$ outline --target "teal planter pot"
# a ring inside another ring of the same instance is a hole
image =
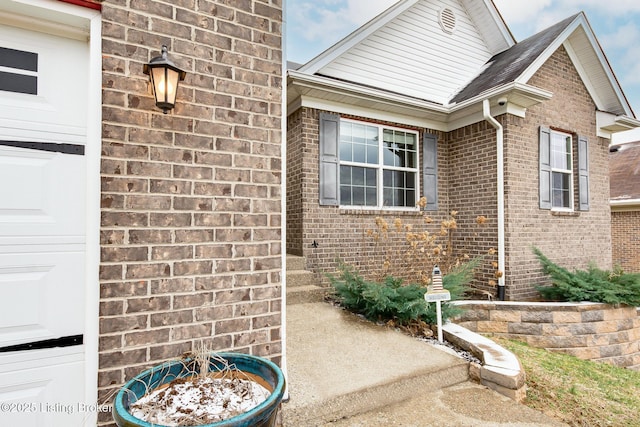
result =
[[[284,376],[280,368],[272,362],[264,358],[238,353],[217,353],[216,356],[225,359],[239,370],[255,375],[263,379],[273,390],[270,396],[263,402],[249,411],[231,418],[214,423],[200,425],[200,427],[275,427],[277,412],[285,391],[285,383]],[[143,372],[125,384],[116,395],[113,407],[113,417],[118,427],[163,427],[139,419],[131,415],[129,411],[130,405],[145,395],[148,390],[152,390],[177,378],[181,378],[193,374],[193,370],[186,369],[183,362],[177,360],[159,365]],[[210,357],[210,371],[220,370],[225,366],[220,362]]]

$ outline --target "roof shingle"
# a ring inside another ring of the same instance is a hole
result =
[[[516,44],[510,48],[496,55],[489,60],[478,76],[452,98],[451,103],[458,103],[474,97],[490,89],[504,85],[515,81],[574,20],[581,13],[578,13]]]
[[[640,199],[640,141],[614,146],[610,148],[609,160],[610,178],[610,196],[611,200],[633,200]]]

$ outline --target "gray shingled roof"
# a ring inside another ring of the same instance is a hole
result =
[[[631,200],[640,199],[640,140],[639,142],[629,143],[610,147],[609,161],[610,177],[610,196],[611,200]]]
[[[576,14],[516,44],[510,48],[492,57],[485,66],[484,70],[452,99],[451,103],[458,103],[474,97],[490,89],[514,82],[575,19],[580,14]]]

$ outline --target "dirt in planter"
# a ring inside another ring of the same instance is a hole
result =
[[[235,370],[234,371],[212,372],[205,375],[196,375],[176,379],[153,390],[131,405],[130,411],[133,416],[150,423],[166,426],[194,426],[213,423],[228,419],[252,409],[266,400],[272,392],[268,384],[260,377],[243,371]]]

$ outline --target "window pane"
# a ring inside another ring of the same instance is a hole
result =
[[[384,193],[384,200],[385,206],[397,206],[399,207],[414,206],[416,201],[415,182],[416,178],[415,173],[399,171],[384,171],[383,179]]]
[[[361,168],[352,168],[352,184],[355,185],[364,186],[365,182],[365,169]]]
[[[378,148],[378,127],[341,121],[340,136],[340,160],[362,163],[378,164],[378,156],[377,152]]]
[[[351,144],[340,143],[340,149],[339,147],[340,153],[340,160],[345,161],[351,161],[353,160],[352,153],[352,148]]]
[[[343,185],[350,185],[351,183],[351,167],[347,166],[341,166],[340,169],[340,183]]]
[[[377,175],[376,170],[372,169],[365,169],[366,173],[366,179],[365,177],[366,185],[370,187],[375,187],[377,184]]]
[[[572,138],[569,136],[552,132],[551,137],[551,164],[552,168],[556,169],[571,170],[572,167],[571,162],[571,144]]]
[[[393,190],[389,188],[384,188],[384,198],[383,202],[384,206],[394,206],[393,201]]]
[[[362,187],[354,187],[352,188],[353,200],[352,205],[361,206],[365,205],[365,195],[364,188]]]
[[[367,188],[365,189],[366,193],[365,192],[366,200],[366,205],[369,206],[376,206],[377,204],[377,192],[376,188]]]
[[[416,151],[412,149],[407,150],[407,154],[406,167],[415,168],[416,166]]]
[[[368,145],[366,150],[367,162],[367,163],[372,164],[377,164],[378,162],[378,148],[379,147],[375,146]]]
[[[571,185],[570,187],[571,174],[555,172],[553,172],[552,177],[552,206],[554,207],[571,208]]]
[[[384,152],[383,150],[384,158],[384,165],[393,166],[395,165],[396,161],[397,151],[395,147],[395,144],[387,142],[385,142],[384,145]]]
[[[366,161],[366,149],[365,145],[359,144],[354,144],[353,147],[353,160],[354,162],[365,163]]]
[[[415,189],[415,175],[416,174],[410,173],[406,175],[406,187],[409,188]]]
[[[347,186],[341,186],[340,189],[340,203],[343,205],[353,205],[351,195],[351,187]]]
[[[388,166],[405,167],[416,167],[416,135],[400,131],[384,130],[384,164]]]
[[[340,177],[341,205],[362,206],[377,206],[377,192],[376,169],[342,165],[340,168]]]
[[[353,143],[364,144],[366,141],[366,134],[365,125],[357,124],[353,124],[352,127],[352,141]]]

